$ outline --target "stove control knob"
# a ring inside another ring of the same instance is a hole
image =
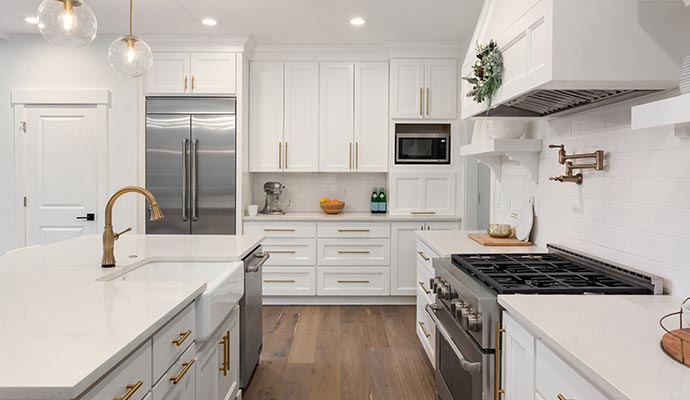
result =
[[[430,280],[430,285],[432,289],[433,293],[437,293],[439,289],[439,287],[446,283],[445,282],[443,279],[437,277]]]
[[[468,306],[464,307],[459,310],[459,314],[457,313],[456,312],[456,317],[464,328],[468,329],[469,319],[469,315],[473,313],[474,309],[468,305]]]
[[[467,328],[472,332],[480,332],[482,329],[482,313],[476,312],[476,311],[468,315]]]
[[[452,313],[455,313],[460,309],[467,306],[466,302],[461,300],[452,300],[450,304],[450,309]]]
[[[450,293],[451,289],[449,285],[445,284],[441,286],[440,285],[439,291],[441,292],[437,292],[439,298],[442,299],[450,299]]]

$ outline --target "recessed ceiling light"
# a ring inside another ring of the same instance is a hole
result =
[[[23,20],[27,23],[35,25],[39,22],[37,17],[33,16],[28,16],[23,18]]]
[[[215,19],[209,18],[207,18],[202,20],[202,24],[203,24],[207,26],[213,26],[217,25],[217,21]]]
[[[366,22],[363,18],[359,17],[356,17],[352,19],[351,18],[350,23],[355,26],[360,26],[365,24]]]

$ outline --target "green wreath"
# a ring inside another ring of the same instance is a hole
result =
[[[477,56],[477,61],[473,64],[472,68],[474,76],[461,78],[468,82],[473,86],[471,91],[467,93],[467,97],[471,97],[475,102],[480,103],[487,102],[487,113],[491,109],[493,97],[502,84],[504,67],[502,54],[495,41],[491,40],[486,46],[477,44],[476,48]]]

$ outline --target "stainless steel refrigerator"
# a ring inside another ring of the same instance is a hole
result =
[[[236,98],[174,98],[148,97],[146,103],[146,187],[154,194],[165,216],[163,220],[153,222],[147,221],[146,234],[236,234]]]

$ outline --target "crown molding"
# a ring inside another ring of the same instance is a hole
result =
[[[257,61],[387,61],[392,58],[454,58],[458,59],[465,53],[466,45],[460,42],[384,42],[379,44],[361,45],[353,44],[349,45],[299,44],[257,44],[251,59]]]
[[[155,51],[227,51],[244,53],[246,51],[253,51],[254,42],[250,35],[242,34],[244,35],[147,35],[142,37],[150,46]]]

